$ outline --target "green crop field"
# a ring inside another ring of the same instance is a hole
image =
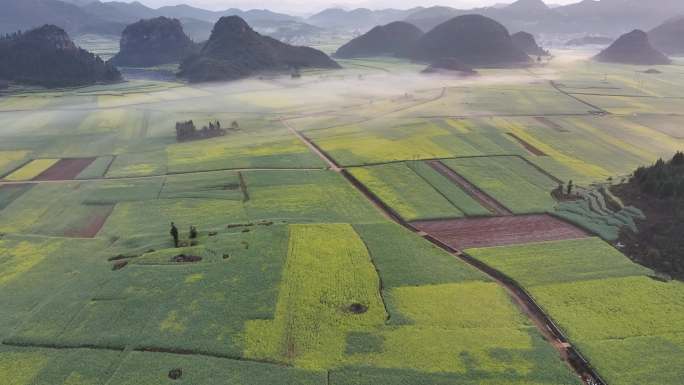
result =
[[[418,175],[405,162],[385,165],[351,169],[351,173],[379,197],[385,203],[396,210],[405,220],[429,219],[455,217],[460,217],[465,215],[443,195]]]
[[[488,118],[460,119],[419,119],[413,118],[407,119],[388,118],[377,120],[370,120],[351,125],[343,125],[326,128],[320,125],[305,131],[316,143],[332,155],[340,163],[346,165],[354,165],[403,160],[443,158],[460,156],[525,154],[525,150],[514,142],[506,133],[506,127],[501,125],[500,121]],[[298,120],[293,124],[299,128]]]
[[[461,175],[477,187],[497,200],[510,210],[517,214],[545,212],[554,208],[555,202],[551,195],[551,191],[558,186],[556,182],[521,159],[516,157],[478,157],[474,158],[451,159],[443,161],[447,166]]]
[[[436,171],[430,162],[438,160],[517,215],[551,212],[613,242],[622,227],[635,228],[640,212],[610,211],[597,183],[619,182],[635,168],[684,148],[681,115],[684,80],[677,66],[663,66],[650,78],[631,67],[558,59],[526,69],[487,69],[470,78],[424,73],[421,65],[394,57],[340,60],[343,70],[304,70],[300,79],[270,74],[228,83],[187,84],[180,81],[132,79],[116,84],[50,90],[13,84],[0,95],[0,385],[219,385],[581,385],[580,375],[564,360],[564,350],[501,282],[390,218],[375,197],[406,220],[497,221],[477,193]],[[680,385],[684,374],[684,284],[665,279],[627,259],[619,250],[597,238],[470,250],[472,256],[515,280],[535,299],[609,385]],[[189,120],[199,128],[217,120],[227,129],[224,136],[185,141],[176,138],[176,123]],[[119,48],[110,38],[83,36],[78,43],[107,57]],[[583,200],[556,202],[550,191],[573,179]],[[74,158],[95,159],[82,169],[67,169]],[[330,53],[345,39],[319,43]],[[180,232],[177,246],[169,232],[172,221]]]
[[[678,384],[681,379],[684,341],[681,337],[684,332],[684,285],[680,282],[666,282],[653,278],[651,271],[633,263],[605,242],[595,238],[583,240],[564,241],[513,247],[467,250],[470,254],[521,283],[560,326],[610,384],[640,384],[646,382],[656,382],[660,384]]]

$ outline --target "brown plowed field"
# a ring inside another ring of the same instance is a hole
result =
[[[70,180],[74,179],[97,158],[80,158],[62,159],[39,175],[32,180],[42,181],[57,180]]]
[[[95,238],[111,214],[114,208],[114,205],[99,205],[97,206],[92,206],[92,211],[90,216],[78,226],[70,229],[65,232],[64,236],[76,238]]]
[[[501,246],[559,240],[583,238],[589,236],[586,232],[570,224],[549,215],[510,216],[502,217],[413,222],[412,224],[415,228],[428,234],[455,249],[460,250],[471,248]]]

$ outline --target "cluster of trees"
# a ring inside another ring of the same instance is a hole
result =
[[[19,38],[22,34],[22,31],[20,30],[17,31],[12,33],[8,33],[4,35],[0,36],[0,40],[11,40]]]
[[[198,130],[192,120],[181,122],[176,122],[176,133],[177,141],[181,142],[184,141],[204,139],[227,135],[227,130],[222,127],[220,121],[210,122],[208,126],[204,126]],[[239,129],[239,125],[236,120],[231,123],[231,129],[235,130]]]
[[[650,167],[642,167],[636,170],[629,183],[616,187],[616,192],[627,203],[642,209],[646,216],[646,220],[639,222],[637,233],[625,232],[621,235],[621,241],[625,246],[627,253],[635,259],[647,266],[676,278],[684,280],[684,152],[679,152],[669,161],[660,160]]]
[[[677,152],[671,160],[667,162],[660,158],[653,166],[647,167],[642,167],[636,170],[631,182],[637,185],[642,193],[662,199],[668,199],[675,198],[684,200],[684,152]]]

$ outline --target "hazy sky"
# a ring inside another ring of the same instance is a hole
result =
[[[155,7],[185,3],[202,8],[220,10],[234,7],[244,9],[261,9],[266,8],[278,11],[299,12],[315,12],[330,7],[339,6],[347,8],[352,7],[385,8],[409,8],[417,6],[445,5],[466,8],[491,5],[498,3],[509,3],[515,0],[137,0],[149,6]],[[546,0],[547,3],[564,4],[577,2],[581,0]],[[129,2],[134,0],[125,0]]]

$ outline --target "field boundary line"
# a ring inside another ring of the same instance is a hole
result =
[[[369,200],[386,218],[406,226],[409,223],[403,219],[397,212],[383,201],[354,176],[345,169],[341,171],[342,176],[349,182],[351,183],[353,187]]]
[[[514,139],[516,141],[530,153],[531,155],[544,157],[548,157],[548,155],[544,152],[538,148],[512,132],[508,132],[507,135]]]
[[[65,345],[45,343],[24,343],[7,341],[3,341],[1,344],[6,346],[22,348],[34,348],[60,350],[74,350],[79,349],[98,350],[122,352],[133,352],[156,353],[191,356],[197,356],[215,358],[243,362],[248,362],[281,367],[290,367],[292,366],[284,363],[264,360],[257,360],[225,354],[191,350],[159,348],[155,347],[135,347],[135,348],[124,346],[117,347],[113,346],[105,346],[90,344],[85,344]]]
[[[462,251],[456,249],[430,235],[425,235],[423,238],[477,269],[491,277],[508,292],[521,310],[525,313],[540,332],[559,353],[562,357],[584,381],[590,376],[594,382],[588,385],[603,385],[607,384],[591,365],[571,343],[563,331],[524,288],[513,279],[496,269]]]
[[[0,175],[0,183],[4,183],[4,178],[5,178],[9,176],[26,166],[34,160],[36,160],[32,158],[29,159],[23,162],[18,166],[12,169],[4,174]],[[18,181],[6,181],[10,183],[15,182],[20,182]],[[31,182],[30,180],[28,181],[23,181],[26,182]]]
[[[619,97],[630,98],[653,99],[661,99],[680,100],[684,99],[684,96],[662,96],[646,95],[624,94],[602,94],[598,93],[578,92],[568,92],[569,94],[574,95],[592,96],[605,97]]]
[[[484,207],[493,213],[503,216],[512,216],[513,212],[490,195],[479,188],[474,184],[439,160],[435,160],[427,162],[432,168],[450,181],[455,184]]]
[[[562,183],[563,181],[540,166],[531,161],[523,155],[515,154],[493,154],[489,155],[482,155],[460,156],[449,157],[429,158],[414,160],[395,160],[383,162],[377,162],[362,164],[358,164],[343,166],[347,169],[371,167],[410,162],[413,161],[422,161],[426,162],[433,161],[438,161],[440,162],[445,160],[460,159],[494,158],[505,158],[507,157],[518,158],[525,162],[536,170],[558,183]]]
[[[564,182],[559,178],[555,176],[540,166],[531,161],[525,157],[524,156],[520,156],[521,161],[522,160],[535,169],[555,182],[560,184]]]
[[[82,344],[66,345],[46,343],[22,342],[14,342],[6,340],[2,342],[2,345],[13,347],[26,348],[38,348],[42,349],[65,350],[74,350],[79,349],[98,350],[113,351],[122,352],[127,349],[125,347],[103,346],[92,344]]]
[[[281,168],[233,168],[213,169],[193,171],[173,172],[168,172],[160,174],[147,175],[143,176],[136,176],[106,177],[82,179],[50,180],[39,181],[35,180],[23,181],[12,181],[0,180],[0,185],[23,184],[59,183],[82,182],[96,182],[111,181],[134,180],[140,180],[160,178],[177,175],[190,175],[217,172],[225,171],[228,172],[241,172],[276,171],[320,171],[327,170],[324,168],[298,168],[285,167]]]
[[[101,178],[106,178],[106,176],[109,172],[112,166],[118,157],[118,154],[113,154],[112,157],[111,161],[109,163],[102,174]]]
[[[294,135],[313,152],[321,158],[328,166],[328,168],[336,172],[340,172],[341,168],[333,159],[326,154],[312,141],[297,130],[284,120],[280,118],[280,122]]]
[[[166,185],[168,180],[168,176],[164,176],[159,190],[157,195],[156,199],[159,200],[164,189]]]
[[[130,350],[128,349],[124,349],[118,361],[110,365],[111,371],[111,375],[105,380],[104,385],[108,385],[110,384],[112,380],[119,371],[130,352]]]
[[[238,171],[237,174],[239,180],[240,188],[242,192],[243,196],[243,203],[247,202],[251,199],[248,192],[247,185],[245,181],[243,173],[240,171]]]
[[[363,124],[390,115],[408,110],[412,108],[419,107],[439,100],[445,97],[447,92],[448,87],[442,87],[439,95],[435,97],[418,101],[414,104],[408,106],[404,106],[366,118],[359,120],[359,121],[316,128],[309,129],[303,131],[315,131],[331,129],[347,126],[353,124]],[[312,114],[308,116],[301,116],[293,118],[289,118],[286,120],[294,120],[318,115]],[[336,114],[327,114],[321,116],[340,116],[339,112],[335,111]],[[392,100],[392,98],[383,98],[379,100]],[[350,116],[346,114],[342,114],[342,116]]]
[[[385,287],[380,272],[380,270],[373,257],[373,253],[367,243],[360,234],[356,226],[352,224],[352,228],[366,249],[371,263],[375,270],[378,278],[379,284],[379,294],[382,301],[383,305],[386,315],[385,323],[387,324],[391,319],[391,314],[388,308],[386,300],[384,294]]]
[[[447,245],[430,235],[420,231],[399,216],[364,185],[345,169],[341,170],[342,175],[379,208],[386,216],[402,226],[438,247],[482,272],[494,280],[508,292],[524,314],[528,315],[529,320],[547,340],[574,372],[588,385],[602,385],[606,384],[591,365],[570,343],[562,332],[557,338],[553,330],[557,327],[554,322],[531,298],[527,292],[508,276],[462,252]],[[526,301],[527,297],[531,301]]]
[[[380,166],[393,164],[402,163],[413,161],[440,161],[454,159],[466,159],[489,158],[512,157],[522,157],[518,154],[492,154],[488,155],[484,154],[485,155],[472,155],[458,156],[444,157],[426,158],[405,160],[393,160],[381,162],[372,162],[360,164],[356,164],[344,166],[346,169]]]
[[[431,183],[421,174],[415,170],[414,166],[414,162],[423,162],[421,161],[406,161],[406,165],[414,174],[420,178],[429,186],[436,192],[441,196],[455,208],[459,211],[465,216],[467,216],[464,210],[459,207],[453,202],[447,196],[435,186]]]
[[[286,363],[273,361],[252,359],[228,354],[208,352],[206,351],[193,350],[166,348],[162,348],[147,346],[143,347],[137,347],[129,349],[133,352],[156,353],[171,354],[185,356],[196,356],[214,358],[229,360],[239,362],[248,362],[281,367],[281,368],[288,367],[292,367],[292,365]]]
[[[611,115],[610,111],[604,110],[604,109],[586,101],[560,88],[560,87],[554,80],[550,80],[550,85],[559,92],[591,108],[596,111],[606,115]]]

